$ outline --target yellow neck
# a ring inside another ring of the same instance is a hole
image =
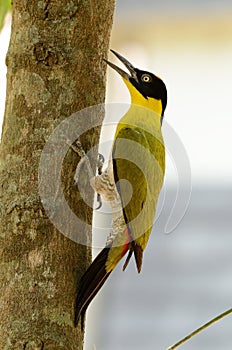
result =
[[[131,103],[137,105],[145,107],[150,109],[157,113],[160,117],[162,113],[162,104],[161,100],[157,100],[154,98],[145,98],[129,81],[125,79],[123,79],[130,93],[131,97]]]

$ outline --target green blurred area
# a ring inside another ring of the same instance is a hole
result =
[[[0,31],[2,28],[4,23],[4,19],[7,12],[10,11],[11,7],[11,0],[0,0]]]

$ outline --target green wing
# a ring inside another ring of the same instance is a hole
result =
[[[113,161],[114,175],[116,186],[121,198],[123,209],[124,217],[126,224],[129,224],[130,231],[131,231],[130,222],[136,218],[140,213],[147,196],[147,181],[145,175],[147,171],[148,164],[146,164],[146,151],[149,147],[146,137],[141,129],[126,127],[120,130],[116,138],[113,149]],[[133,235],[133,232],[130,233]]]
[[[157,200],[162,186],[164,175],[165,152],[161,132],[158,135],[152,134],[138,127],[120,127],[117,133],[112,152],[113,162],[114,176],[117,189],[121,198],[124,218],[128,228],[132,241],[131,248],[134,252],[138,271],[140,271],[142,262],[142,253],[145,248],[150,235],[155,216]]]
[[[147,150],[149,153],[149,145],[143,131],[139,128],[123,127],[117,134],[113,149],[113,160],[114,176],[117,189],[121,198],[125,222],[128,228],[131,239],[131,248],[123,268],[126,268],[131,256],[131,252],[134,252],[138,272],[140,272],[142,264],[142,257],[145,246],[138,241],[139,236],[144,236],[144,232],[142,225],[143,215],[140,214],[143,210],[144,203],[146,202],[148,189],[148,183],[146,175],[148,169],[147,154]]]

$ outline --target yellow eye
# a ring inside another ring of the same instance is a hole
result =
[[[145,74],[143,75],[142,75],[141,79],[142,81],[147,83],[150,82],[152,81],[150,80],[152,80],[150,75],[146,74]]]

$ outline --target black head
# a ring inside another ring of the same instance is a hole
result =
[[[136,74],[136,78],[132,77],[129,78],[130,81],[139,92],[146,98],[150,97],[159,100],[161,100],[162,104],[162,115],[163,115],[166,108],[167,102],[167,90],[165,85],[163,81],[152,73],[135,68],[134,70]]]
[[[113,50],[111,50],[120,60],[126,67],[129,70],[130,74],[123,71],[123,70],[112,63],[106,60],[105,61],[125,79],[131,82],[131,83],[142,95],[146,99],[150,98],[154,98],[158,100],[161,100],[162,104],[162,117],[167,105],[167,90],[165,85],[163,81],[152,73],[135,68],[133,65],[122,56]]]

